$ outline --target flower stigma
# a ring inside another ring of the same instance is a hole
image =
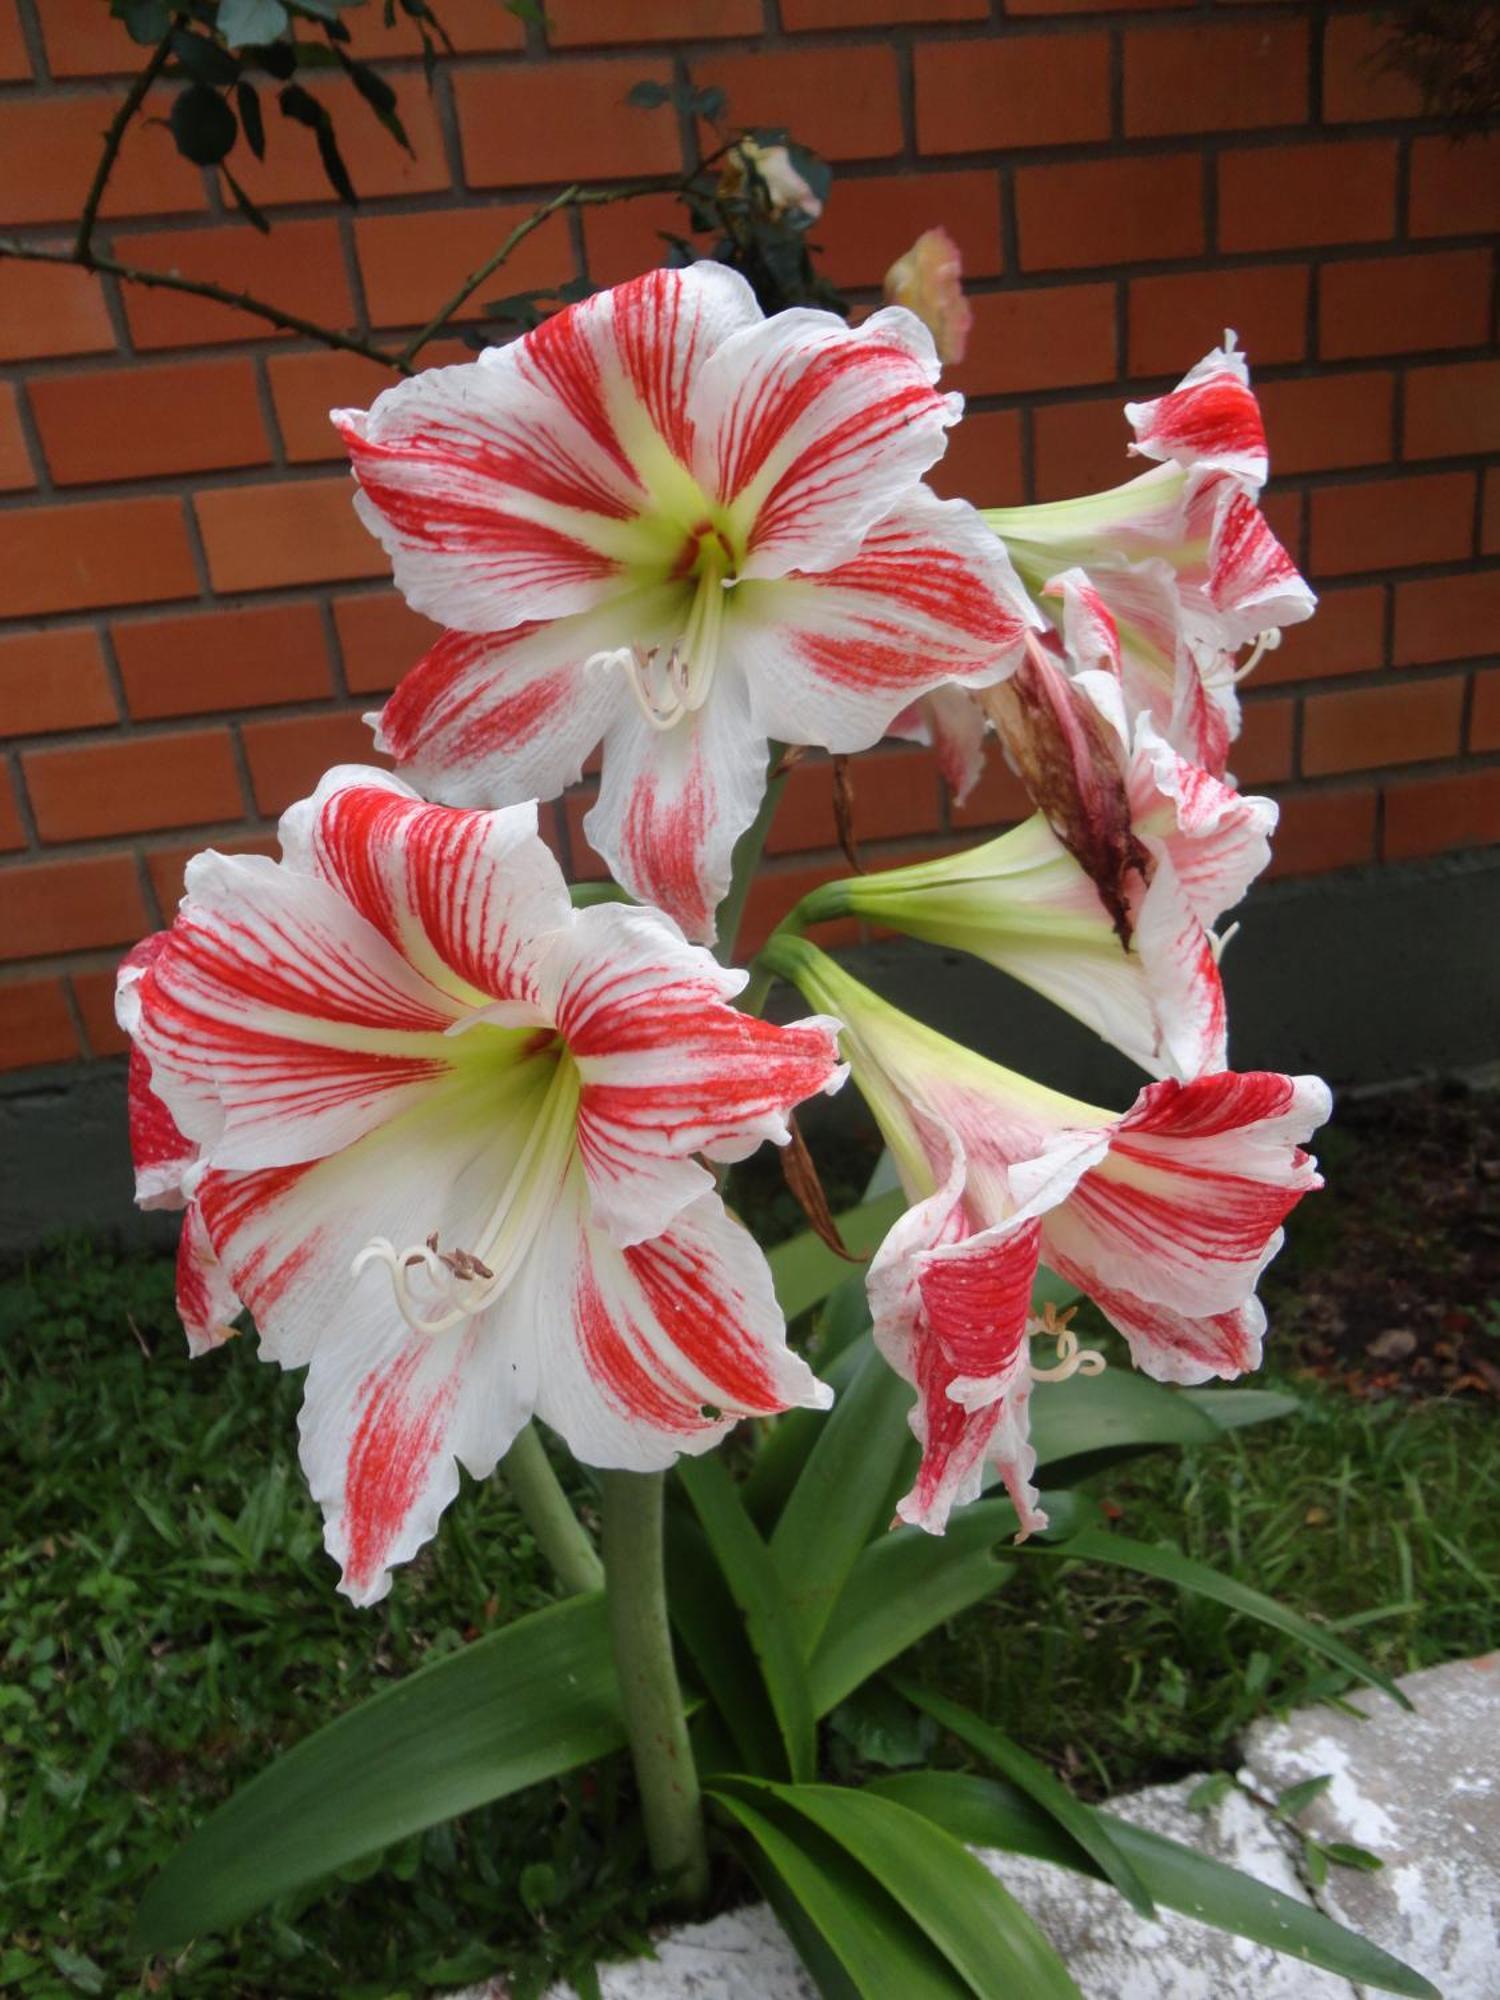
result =
[[[1027,1326],[1027,1335],[1044,1335],[1056,1343],[1057,1361],[1054,1366],[1044,1369],[1031,1366],[1031,1380],[1039,1382],[1064,1382],[1077,1373],[1095,1377],[1106,1370],[1105,1357],[1097,1350],[1080,1348],[1079,1339],[1070,1326],[1078,1307],[1068,1307],[1060,1313],[1049,1300],[1041,1315],[1030,1317]]]

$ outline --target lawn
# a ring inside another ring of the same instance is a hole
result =
[[[503,1970],[525,1996],[556,1972],[633,1946],[653,1914],[649,1882],[617,1795],[621,1770],[527,1794],[413,1842],[362,1872],[166,1963],[144,1966],[127,1939],[134,1902],[153,1869],[217,1800],[284,1746],[384,1681],[546,1600],[546,1574],[500,1480],[466,1489],[432,1545],[375,1612],[356,1613],[338,1599],[293,1455],[299,1382],[258,1363],[248,1340],[190,1368],[175,1326],[166,1261],[76,1243],[48,1253],[0,1285],[0,1431],[10,1443],[0,1574],[6,1862],[0,1912],[0,1991],[198,1996],[415,1996]],[[1277,1363],[1269,1379],[1303,1398],[1298,1417],[1202,1449],[1137,1461],[1100,1479],[1105,1507],[1136,1540],[1167,1539],[1348,1633],[1377,1664],[1397,1672],[1492,1646],[1500,1629],[1500,1431],[1484,1374],[1500,1357],[1500,1310],[1486,1292],[1495,1232],[1448,1174],[1441,1216],[1386,1165],[1370,1201],[1374,1153],[1389,1140],[1355,1115],[1335,1138],[1344,1192],[1311,1204],[1272,1299]],[[1215,1606],[1113,1571],[1038,1563],[919,1652],[919,1673],[1008,1725],[1089,1795],[1230,1761],[1235,1733],[1265,1709],[1337,1690],[1327,1670]],[[1391,1386],[1389,1329],[1349,1328],[1352,1308],[1329,1305],[1337,1272],[1400,1257],[1414,1238],[1441,1283],[1438,1313],[1413,1336],[1432,1367]],[[1476,1158],[1489,1158],[1492,1099],[1479,1113]]]

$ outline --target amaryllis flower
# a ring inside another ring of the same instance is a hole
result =
[[[1175,390],[1151,403],[1127,405],[1139,453],[1165,461],[1137,478],[1107,492],[1042,506],[986,510],[985,518],[1004,540],[1027,587],[1040,594],[1061,571],[1081,566],[1115,621],[1122,641],[1128,713],[1144,710],[1171,744],[1203,769],[1221,777],[1240,721],[1235,685],[1285,627],[1311,616],[1316,600],[1256,504],[1267,466],[1264,436],[1242,355],[1227,334],[1226,345],[1201,361]]]
[[[764,319],[745,280],[715,264],[652,273],[566,309],[510,346],[395,386],[366,411],[335,412],[359,482],[358,509],[393,557],[396,581],[413,607],[451,628],[397,690],[378,719],[378,743],[424,793],[456,804],[493,806],[560,792],[603,739],[602,787],[584,830],[622,884],[672,914],[695,939],[711,940],[736,838],[753,819],[764,789],[769,739],[851,753],[872,745],[915,696],[945,681],[985,686],[1009,670],[1032,612],[1000,545],[965,502],[941,502],[921,483],[961,405],[934,388],[939,370],[930,335],[910,313],[883,309],[855,330],[828,313],[797,309]]]
[[[886,273],[882,288],[886,304],[904,307],[914,313],[931,331],[939,359],[947,366],[957,365],[964,357],[973,323],[973,311],[962,289],[962,259],[958,246],[946,230],[938,226],[925,231]]]
[[[1125,1337],[1136,1365],[1159,1379],[1188,1383],[1236,1376],[1258,1364],[1265,1317],[1254,1292],[1259,1275],[1282,1242],[1281,1221],[1304,1193],[1322,1184],[1303,1145],[1329,1112],[1329,1092],[1318,1078],[1232,1072],[1147,1085],[1123,1116],[1065,1097],[980,1057],[891,1008],[804,940],[780,938],[767,955],[814,1005],[837,1008],[855,1080],[881,1127],[913,1205],[887,1236],[868,1274],[876,1340],[888,1360],[919,1392],[910,1422],[924,1450],[916,1484],[897,1510],[909,1522],[940,1533],[953,1506],[978,1496],[988,1462],[998,1465],[1025,1531],[1040,1525],[1025,1412],[1033,1375],[1027,1338],[1038,1261],[1087,1294]]]
[[[827,1393],[789,1350],[764,1257],[720,1201],[703,1157],[730,1161],[788,1133],[787,1109],[842,1080],[833,1022],[765,1025],[727,1004],[745,975],[723,969],[658,912],[615,904],[576,912],[529,803],[489,814],[428,805],[390,776],[349,766],[332,773],[282,820],[283,859],[198,855],[175,924],[122,982],[121,1017],[178,1132],[197,1149],[191,1207],[229,1290],[254,1316],[265,1356],[307,1372],[300,1455],[349,1595],[366,1604],[388,1589],[388,1570],[429,1539],[465,1468],[484,1477],[534,1411],[588,1464],[649,1470],[711,1447],[740,1416],[827,1403]]]

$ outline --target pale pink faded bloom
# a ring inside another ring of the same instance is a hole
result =
[[[877,1345],[918,1394],[910,1422],[923,1450],[916,1483],[897,1509],[903,1520],[942,1533],[951,1509],[979,1496],[990,1463],[999,1469],[1025,1532],[1045,1524],[1032,1483],[1035,1455],[1028,1441],[1030,1300],[1039,1263],[1088,1295],[1125,1338],[1136,1365],[1159,1379],[1188,1384],[1237,1376],[1258,1364],[1266,1316],[1254,1293],[1261,1272],[1280,1246],[1286,1213],[1321,1181],[1303,1145],[1329,1113],[1329,1092],[1319,1079],[1249,1071],[1150,1083],[1123,1115],[1065,1097],[980,1057],[893,1009],[803,939],[779,940],[771,959],[813,1005],[838,1010],[843,1052],[892,1152],[911,1206],[877,1252],[868,1280]]]
[[[853,330],[832,314],[799,309],[764,319],[742,277],[709,263],[649,275],[578,304],[475,364],[431,371],[385,392],[369,410],[335,413],[359,483],[358,510],[394,558],[396,581],[413,607],[451,627],[401,684],[378,719],[378,742],[423,792],[460,805],[494,805],[559,793],[602,739],[602,788],[584,829],[621,884],[672,914],[695,939],[712,939],[736,841],[763,795],[769,740],[852,753],[879,740],[900,710],[942,682],[987,686],[1012,667],[1034,613],[998,541],[964,502],[938,500],[922,482],[961,406],[935,389],[939,366],[928,331],[908,312],[884,309]]]
[[[743,194],[756,179],[761,185],[770,214],[774,217],[796,214],[811,222],[822,216],[823,204],[795,165],[785,144],[762,144],[748,134],[728,149],[720,177],[720,192],[732,197]]]
[[[191,862],[178,918],[122,975],[120,1012],[152,1097],[138,1099],[137,1154],[149,1196],[189,1147],[185,1317],[196,1313],[192,1283],[251,1312],[265,1357],[307,1370],[300,1457],[350,1597],[371,1603],[434,1530],[465,1469],[485,1477],[535,1412],[587,1463],[646,1470],[712,1447],[738,1418],[829,1398],[789,1348],[764,1256],[720,1201],[706,1160],[739,1160],[765,1139],[785,1142],[791,1105],[842,1080],[832,1021],[766,1025],[728,1004],[743,985],[657,911],[612,904],[576,912],[529,804],[483,813],[427,804],[388,774],[346,766],[282,819],[283,860],[204,853]]]
[[[962,289],[962,256],[957,244],[943,227],[926,230],[886,273],[882,292],[886,303],[911,310],[931,331],[939,358],[945,366],[954,366],[964,358],[973,324],[973,311]]]

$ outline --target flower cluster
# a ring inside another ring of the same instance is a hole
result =
[[[914,1389],[923,1465],[901,1515],[934,1531],[997,1465],[1025,1529],[1039,1521],[1026,1436],[1031,1288],[1039,1260],[1095,1300],[1151,1374],[1191,1382],[1255,1366],[1263,1320],[1253,1292],[1286,1212],[1317,1178],[1301,1146],[1328,1107],[1317,1080],[1229,1072],[1215,925],[1265,864],[1275,811],[1227,777],[1239,673],[1313,602],[1258,510],[1266,448],[1243,360],[1229,340],[1168,395],[1127,412],[1152,469],[1107,495],[986,515],[923,484],[962,403],[937,384],[968,331],[950,245],[937,231],[891,274],[891,304],[855,327],[803,308],[764,318],[744,280],[714,263],[654,273],[568,308],[509,347],[421,375],[334,419],[350,450],[360,515],[388,551],[407,602],[443,627],[372,724],[398,773],[341,767],[282,820],[281,858],[198,856],[172,928],[136,948],[120,972],[140,1201],[183,1208],[178,1300],[194,1351],[215,1347],[248,1309],[267,1357],[307,1371],[301,1455],[349,1594],[368,1603],[430,1534],[465,1470],[486,1475],[535,1412],[588,1464],[647,1470],[711,1447],[737,1419],[829,1399],[787,1339],[763,1254],[723,1204],[711,1167],[789,1139],[792,1107],[854,1074],[893,1150],[910,1202],[868,1276],[878,1345]],[[706,952],[780,745],[858,752],[896,729],[930,736],[956,789],[972,783],[992,736],[1032,793],[1035,820],[965,855],[820,891],[780,931],[765,957],[820,1011],[778,1027],[733,1004],[747,981]],[[1155,1078],[1123,1115],[1075,1102],[985,1061],[894,1011],[796,933],[845,909],[974,951],[1087,1020]],[[601,791],[584,829],[630,900],[576,909],[536,817],[602,746]]]

